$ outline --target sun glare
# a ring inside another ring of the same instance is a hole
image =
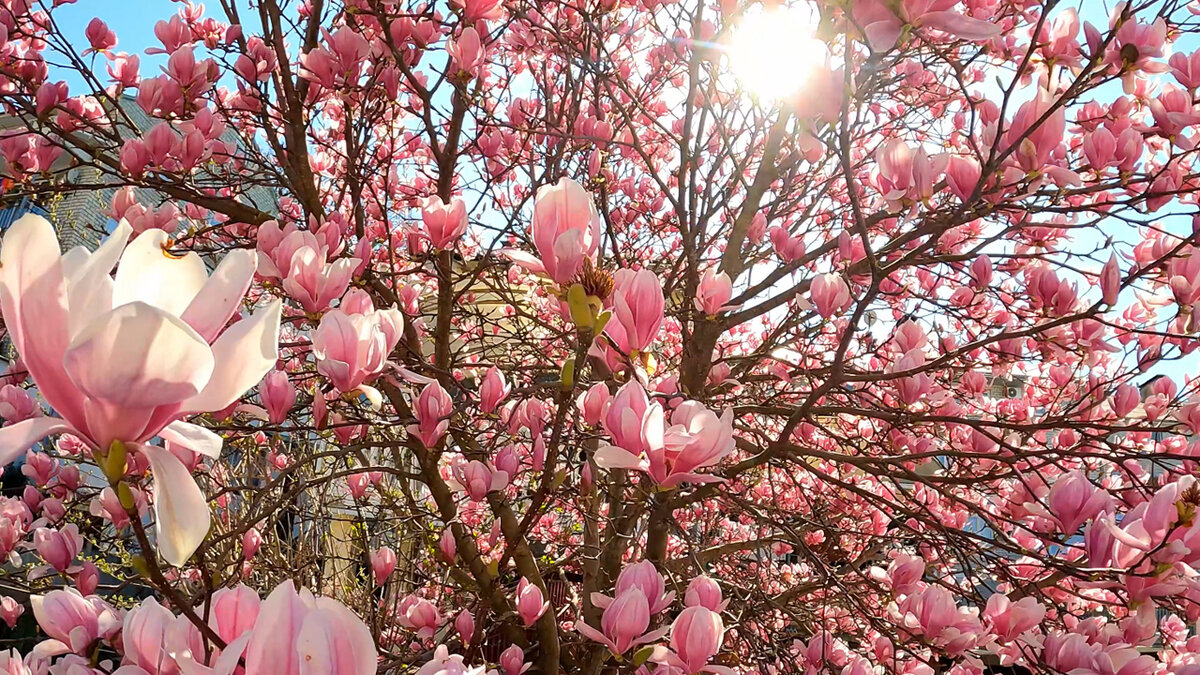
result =
[[[815,68],[824,63],[828,55],[827,47],[816,36],[819,16],[809,3],[803,2],[791,7],[783,7],[767,10],[757,8],[746,15],[734,30],[728,49],[732,73],[751,94],[764,101],[772,101],[787,97],[799,91]]]

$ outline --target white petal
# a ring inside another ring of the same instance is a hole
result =
[[[167,251],[169,236],[164,230],[150,229],[140,235],[126,248],[116,273],[113,300],[114,307],[133,302],[144,302],[177,316],[182,314],[204,286],[208,278],[204,263],[196,253],[191,251],[178,258]]]
[[[182,567],[203,541],[211,524],[209,508],[205,497],[187,469],[175,455],[161,447],[139,444],[135,444],[136,448],[144,454],[149,460],[154,480],[154,503],[156,540],[158,551],[164,560],[175,567]]]
[[[196,453],[215,459],[219,457],[223,442],[221,437],[207,428],[182,421],[174,421],[161,431],[160,435],[164,440]]]

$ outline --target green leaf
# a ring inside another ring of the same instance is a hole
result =
[[[648,645],[635,652],[633,656],[633,662],[636,667],[642,666],[652,654],[654,650],[654,645]]]

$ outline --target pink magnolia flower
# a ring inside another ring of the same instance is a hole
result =
[[[516,609],[525,627],[531,627],[549,608],[549,602],[545,601],[541,590],[538,586],[530,582],[522,576],[516,591]]]
[[[30,602],[35,617],[43,632],[50,638],[51,644],[42,649],[51,653],[87,653],[98,638],[113,635],[120,628],[120,622],[114,610],[103,600],[94,596],[86,598],[73,588],[51,591],[44,595],[31,595]]]
[[[414,630],[420,638],[429,638],[433,636],[441,625],[442,619],[435,605],[423,598],[409,594],[400,603],[398,621],[403,627]]]
[[[701,279],[693,303],[698,310],[710,316],[715,315],[730,308],[728,304],[732,296],[732,283],[728,275],[723,272],[716,273],[711,269],[707,269]]]
[[[279,424],[286,420],[288,414],[295,404],[297,397],[297,389],[290,381],[286,372],[279,370],[272,370],[265,377],[259,388],[260,397],[263,405],[267,412],[270,423]]]
[[[375,584],[377,586],[383,586],[394,570],[397,565],[397,556],[391,548],[385,546],[377,549],[371,554],[370,558]]]
[[[148,672],[164,675],[177,675],[181,672],[180,667],[171,655],[167,645],[168,633],[174,626],[176,618],[169,610],[163,607],[153,598],[148,598],[134,609],[125,614],[121,636],[124,650],[124,662],[129,665],[141,667]]]
[[[771,227],[768,235],[772,243],[775,253],[786,263],[796,262],[805,256],[805,244],[804,237],[799,234],[793,236],[786,227],[780,226]]]
[[[91,595],[95,592],[99,584],[99,570],[93,562],[89,561],[85,561],[80,567],[78,572],[75,575],[75,584],[80,593],[86,596]]]
[[[402,316],[398,309],[375,310],[368,300],[369,312],[346,312],[347,299],[343,298],[343,307],[326,312],[312,335],[313,353],[317,361],[317,371],[329,379],[339,392],[362,391],[376,403],[380,398],[378,392],[364,385],[366,381],[380,374],[386,365],[387,359],[401,337]],[[352,297],[358,289],[351,289],[346,298]]]
[[[944,155],[929,157],[923,148],[919,146],[914,150],[903,139],[895,138],[880,146],[876,153],[876,172],[874,176],[878,188],[884,200],[895,210],[899,210],[901,199],[911,202],[927,200],[932,196],[934,184],[945,169],[948,158]]]
[[[699,575],[690,582],[684,596],[684,603],[686,607],[701,606],[718,613],[722,612],[728,604],[728,600],[723,600],[721,588],[717,581],[705,575]]]
[[[662,406],[657,403],[651,403],[644,388],[635,380],[631,380],[620,388],[612,398],[601,421],[615,448],[623,451],[635,459],[651,447],[661,446],[664,427]],[[596,453],[597,461],[611,453],[607,448],[612,446],[602,446]]]
[[[465,201],[458,197],[454,197],[448,204],[443,202],[437,195],[426,198],[422,208],[422,220],[426,235],[435,249],[442,250],[452,249],[456,243],[466,231],[468,223]]]
[[[27,390],[12,384],[5,384],[0,390],[0,419],[9,424],[13,424],[42,415],[42,412],[36,401]]]
[[[377,667],[377,651],[369,629],[354,613],[332,598],[316,597],[306,589],[296,590],[289,579],[276,588],[261,605],[245,646],[245,675],[299,675],[303,673],[320,672],[336,675],[374,675]],[[234,651],[228,647],[222,657]]]
[[[486,464],[477,460],[456,462],[452,467],[453,480],[450,482],[457,484],[456,488],[467,493],[472,501],[479,502],[484,501],[488,493],[501,490],[508,485],[510,476],[507,472],[500,470],[494,470]]]
[[[480,20],[493,20],[501,18],[504,13],[504,5],[503,0],[451,0],[451,4],[461,9],[464,21],[468,23],[473,24]]]
[[[1110,403],[1114,413],[1118,417],[1124,417],[1137,408],[1141,401],[1141,394],[1136,386],[1126,383],[1117,386],[1116,390],[1112,396]]]
[[[853,0],[852,13],[856,24],[862,27],[868,43],[874,51],[885,51],[894,47],[900,37],[905,24],[942,31],[953,37],[975,41],[988,39],[1000,34],[1000,26],[964,15],[955,10],[958,0],[906,0],[896,3],[890,3],[883,0]]]
[[[640,589],[647,601],[650,613],[655,614],[670,606],[675,597],[675,592],[665,592],[665,581],[652,561],[643,561],[626,566],[619,573],[614,592],[617,597],[621,596],[624,592],[632,588]],[[598,593],[594,593],[591,599],[596,606],[605,608],[612,604],[614,598]]]
[[[1111,307],[1115,305],[1119,296],[1121,278],[1119,265],[1117,259],[1115,251],[1104,266],[1100,276],[1100,285],[1102,293],[1102,301]]]
[[[95,52],[105,52],[116,46],[117,42],[117,38],[114,32],[100,18],[96,17],[91,20],[85,30],[85,37],[88,41],[91,48],[84,53]]]
[[[75,524],[68,524],[60,530],[42,527],[36,529],[34,533],[34,544],[39,555],[56,570],[60,572],[66,571],[83,547],[83,540]]]
[[[698,469],[713,466],[734,450],[732,410],[727,408],[720,417],[697,401],[685,401],[675,408],[671,416],[671,426],[666,429],[661,449],[651,447],[648,451],[648,474],[662,487],[674,487],[684,482],[700,483],[715,482],[722,479],[696,473]]]
[[[463,643],[469,645],[475,632],[475,623],[473,615],[469,610],[463,609],[458,614],[455,619],[455,627],[463,641]]]
[[[251,560],[256,554],[262,544],[262,537],[257,528],[249,528],[243,533],[242,540],[243,559],[247,561]]]
[[[440,552],[444,560],[451,563],[455,561],[457,550],[457,542],[451,529],[446,528],[439,539],[438,546]]]
[[[1069,535],[1074,534],[1080,525],[1108,509],[1112,500],[1108,493],[1092,484],[1081,472],[1074,470],[1057,477],[1047,496],[1047,501],[1050,512],[1060,525],[1062,532]]]
[[[992,631],[1003,641],[1010,642],[1038,625],[1046,614],[1046,609],[1034,597],[1025,597],[1014,603],[1003,593],[996,593],[989,597],[983,615],[990,625]]]
[[[849,287],[841,275],[831,273],[817,276],[813,279],[810,286],[810,293],[813,304],[822,317],[828,318],[848,308],[852,301]]]
[[[502,371],[494,366],[486,371],[479,389],[481,411],[485,413],[492,413],[503,399],[507,396],[511,389]]]
[[[486,50],[477,31],[474,27],[466,27],[456,39],[448,40],[445,49],[452,62],[455,75],[462,76],[472,79],[479,77],[481,71],[486,62]]]
[[[945,169],[947,184],[952,193],[964,201],[970,198],[981,177],[982,171],[977,161],[973,158],[952,155],[947,158]]]
[[[533,242],[538,254],[537,259],[518,251],[506,251],[507,255],[517,263],[536,272],[545,274],[558,284],[566,285],[573,281],[582,267],[584,258],[593,258],[600,242],[600,218],[591,196],[580,184],[563,177],[556,184],[541,186],[536,193],[531,231]]]
[[[505,675],[520,675],[530,668],[531,664],[526,663],[523,650],[517,645],[514,644],[505,649],[502,653],[500,659],[500,664]]]
[[[416,671],[413,675],[486,675],[484,667],[472,667],[467,665],[463,656],[458,654],[450,654],[446,645],[437,645],[433,658]],[[486,671],[492,673],[496,671]]]
[[[0,597],[0,617],[9,628],[14,628],[19,618],[24,612],[24,606],[13,598],[8,596]]]
[[[607,384],[598,381],[578,397],[577,403],[584,420],[588,425],[595,426],[601,423],[611,397]]]
[[[723,622],[718,614],[702,606],[692,606],[684,609],[678,616],[670,628],[669,650],[660,646],[650,658],[654,662],[662,663],[691,675],[705,671],[720,673],[733,673],[731,669],[709,665],[709,661],[720,649],[723,643],[724,631]]]
[[[976,645],[982,629],[977,617],[966,609],[960,610],[949,591],[945,587],[933,585],[906,596],[893,611],[893,617],[906,630],[927,640],[951,654],[959,654]]]
[[[255,268],[251,251],[235,251],[227,255],[211,278],[197,254],[167,255],[167,233],[150,229],[125,246],[131,228],[123,222],[91,256],[60,256],[56,233],[47,221],[31,214],[11,225],[0,248],[0,307],[11,336],[43,398],[61,417],[38,417],[0,429],[0,462],[7,463],[43,436],[68,431],[96,449],[107,449],[113,441],[121,441],[148,458],[156,484],[156,530],[160,553],[169,563],[182,566],[207,533],[210,518],[206,500],[184,465],[174,454],[146,442],[161,434],[185,448],[216,458],[222,439],[206,429],[179,420],[189,414],[221,410],[235,402],[275,364],[280,313],[279,302],[225,329],[248,287]],[[118,266],[114,279],[108,276],[114,264]]]
[[[619,323],[624,330],[625,338],[622,348],[625,352],[644,351],[654,343],[663,324],[664,301],[662,285],[657,276],[649,270],[634,271],[627,269],[623,269],[614,274],[613,310],[613,321]]]
[[[605,645],[615,654],[623,654],[632,647],[654,641],[666,634],[667,628],[647,633],[651,615],[649,604],[643,591],[637,587],[630,587],[620,594],[606,606],[601,618],[601,629],[598,630],[581,621],[576,624],[576,629],[581,635]]]
[[[344,294],[351,280],[357,261],[351,258],[341,258],[332,263],[326,263],[326,256],[324,247],[317,249],[305,246],[293,252],[282,282],[282,288],[303,307],[305,311],[312,313],[322,312],[328,308],[333,300]]]
[[[209,619],[209,625],[228,645],[245,636],[252,630],[258,618],[262,602],[255,591],[240,583],[237,587],[220,589],[213,594]]]
[[[365,495],[370,483],[368,474],[364,472],[359,472],[346,477],[347,486],[350,496],[356,500],[362,499]]]
[[[449,428],[449,418],[453,411],[453,402],[449,394],[436,380],[426,385],[416,399],[412,407],[417,423],[408,426],[408,432],[419,438],[427,448],[434,448]]]

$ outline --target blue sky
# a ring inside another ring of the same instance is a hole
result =
[[[168,19],[180,9],[181,5],[170,0],[82,0],[56,8],[53,15],[63,33],[74,40],[80,52],[86,46],[85,29],[94,16],[101,16],[117,34],[119,42],[116,49],[140,55],[142,76],[154,76],[165,61],[165,55],[145,55],[146,48],[160,45],[153,32],[157,21]],[[1055,15],[1069,7],[1076,7],[1083,21],[1089,21],[1101,28],[1106,28],[1113,1],[1075,0],[1061,3],[1052,11]],[[1183,234],[1191,229],[1190,210],[1170,206],[1161,210],[1159,226]],[[1194,354],[1169,366],[1155,367],[1153,371],[1169,368],[1169,374],[1182,384],[1183,377],[1195,374],[1200,354]],[[66,68],[53,73],[52,77],[66,79],[73,91],[78,91],[84,84]],[[1130,240],[1133,230],[1122,226],[1118,241],[1122,252],[1128,253],[1135,241]],[[1098,232],[1080,237],[1073,245],[1090,251],[1098,241]],[[1175,50],[1190,51],[1200,46],[1200,39],[1190,36],[1176,43]],[[1097,92],[1109,101],[1119,94],[1114,84],[1112,92]],[[97,58],[96,69],[102,73],[104,68],[101,56]],[[210,13],[220,17],[219,7],[209,7]],[[238,0],[240,6],[245,7],[245,0]]]

